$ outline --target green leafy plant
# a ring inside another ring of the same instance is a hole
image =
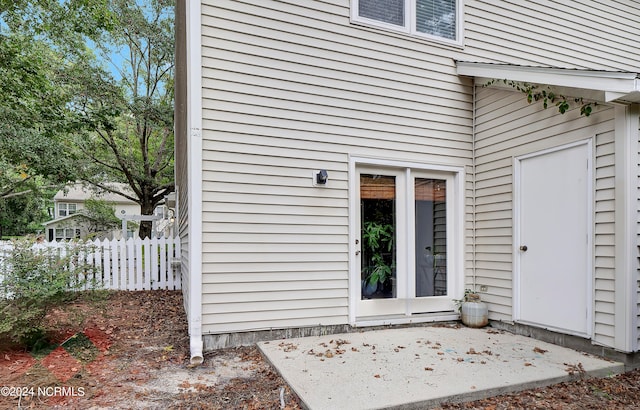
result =
[[[363,224],[362,238],[366,251],[365,255],[369,255],[370,262],[368,266],[364,267],[366,282],[374,286],[377,283],[385,283],[388,278],[392,276],[394,267],[393,261],[388,261],[384,254],[392,252],[394,244],[394,227],[390,224],[383,224],[379,222],[369,221]]]
[[[571,106],[570,102],[571,98],[561,95],[556,94],[550,87],[542,88],[538,85],[526,83],[503,79],[504,80],[493,79],[482,85],[488,87],[496,83],[501,82],[525,94],[528,103],[541,101],[546,110],[550,104],[554,104],[562,115],[567,112]],[[595,102],[585,102],[583,98],[579,97],[572,100],[576,104],[580,104],[580,113],[587,117],[591,115],[593,108],[598,104]]]
[[[47,313],[53,308],[63,305],[77,297],[77,291],[93,285],[89,277],[93,277],[93,268],[82,261],[82,256],[90,251],[87,247],[68,243],[59,248],[35,245],[35,239],[29,237],[13,241],[0,262],[0,341],[10,344],[18,344],[28,348],[32,348],[44,344],[46,336],[44,321]]]
[[[460,312],[462,308],[462,304],[465,302],[474,301],[478,301],[480,300],[480,296],[477,292],[470,289],[465,289],[464,296],[460,299],[452,299],[455,304],[458,311],[459,312]]]

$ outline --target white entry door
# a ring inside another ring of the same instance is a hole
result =
[[[520,322],[576,335],[589,336],[591,332],[592,302],[592,273],[591,186],[591,143],[585,142],[516,158],[516,222],[514,251],[516,271],[515,282],[515,319]]]

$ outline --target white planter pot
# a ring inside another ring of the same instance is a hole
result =
[[[476,328],[480,328],[488,325],[488,307],[485,302],[479,301],[469,301],[461,303],[461,317],[462,323],[469,327]]]

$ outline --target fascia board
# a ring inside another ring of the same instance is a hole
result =
[[[462,62],[456,62],[458,75],[480,78],[497,79],[502,79],[533,84],[544,84],[548,85],[593,90],[597,90],[624,95],[639,91],[637,73],[588,70],[534,67],[484,63]]]

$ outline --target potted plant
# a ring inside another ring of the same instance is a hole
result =
[[[469,289],[466,289],[463,298],[455,301],[461,316],[461,320],[464,325],[474,328],[480,328],[486,326],[488,323],[488,306],[483,301],[482,303],[480,294]]]
[[[362,234],[363,243],[364,247],[363,251],[362,284],[362,294],[368,298],[378,291],[382,291],[388,281],[393,275],[394,264],[392,253],[394,242],[394,229],[393,225],[373,221],[369,221],[364,223]]]

